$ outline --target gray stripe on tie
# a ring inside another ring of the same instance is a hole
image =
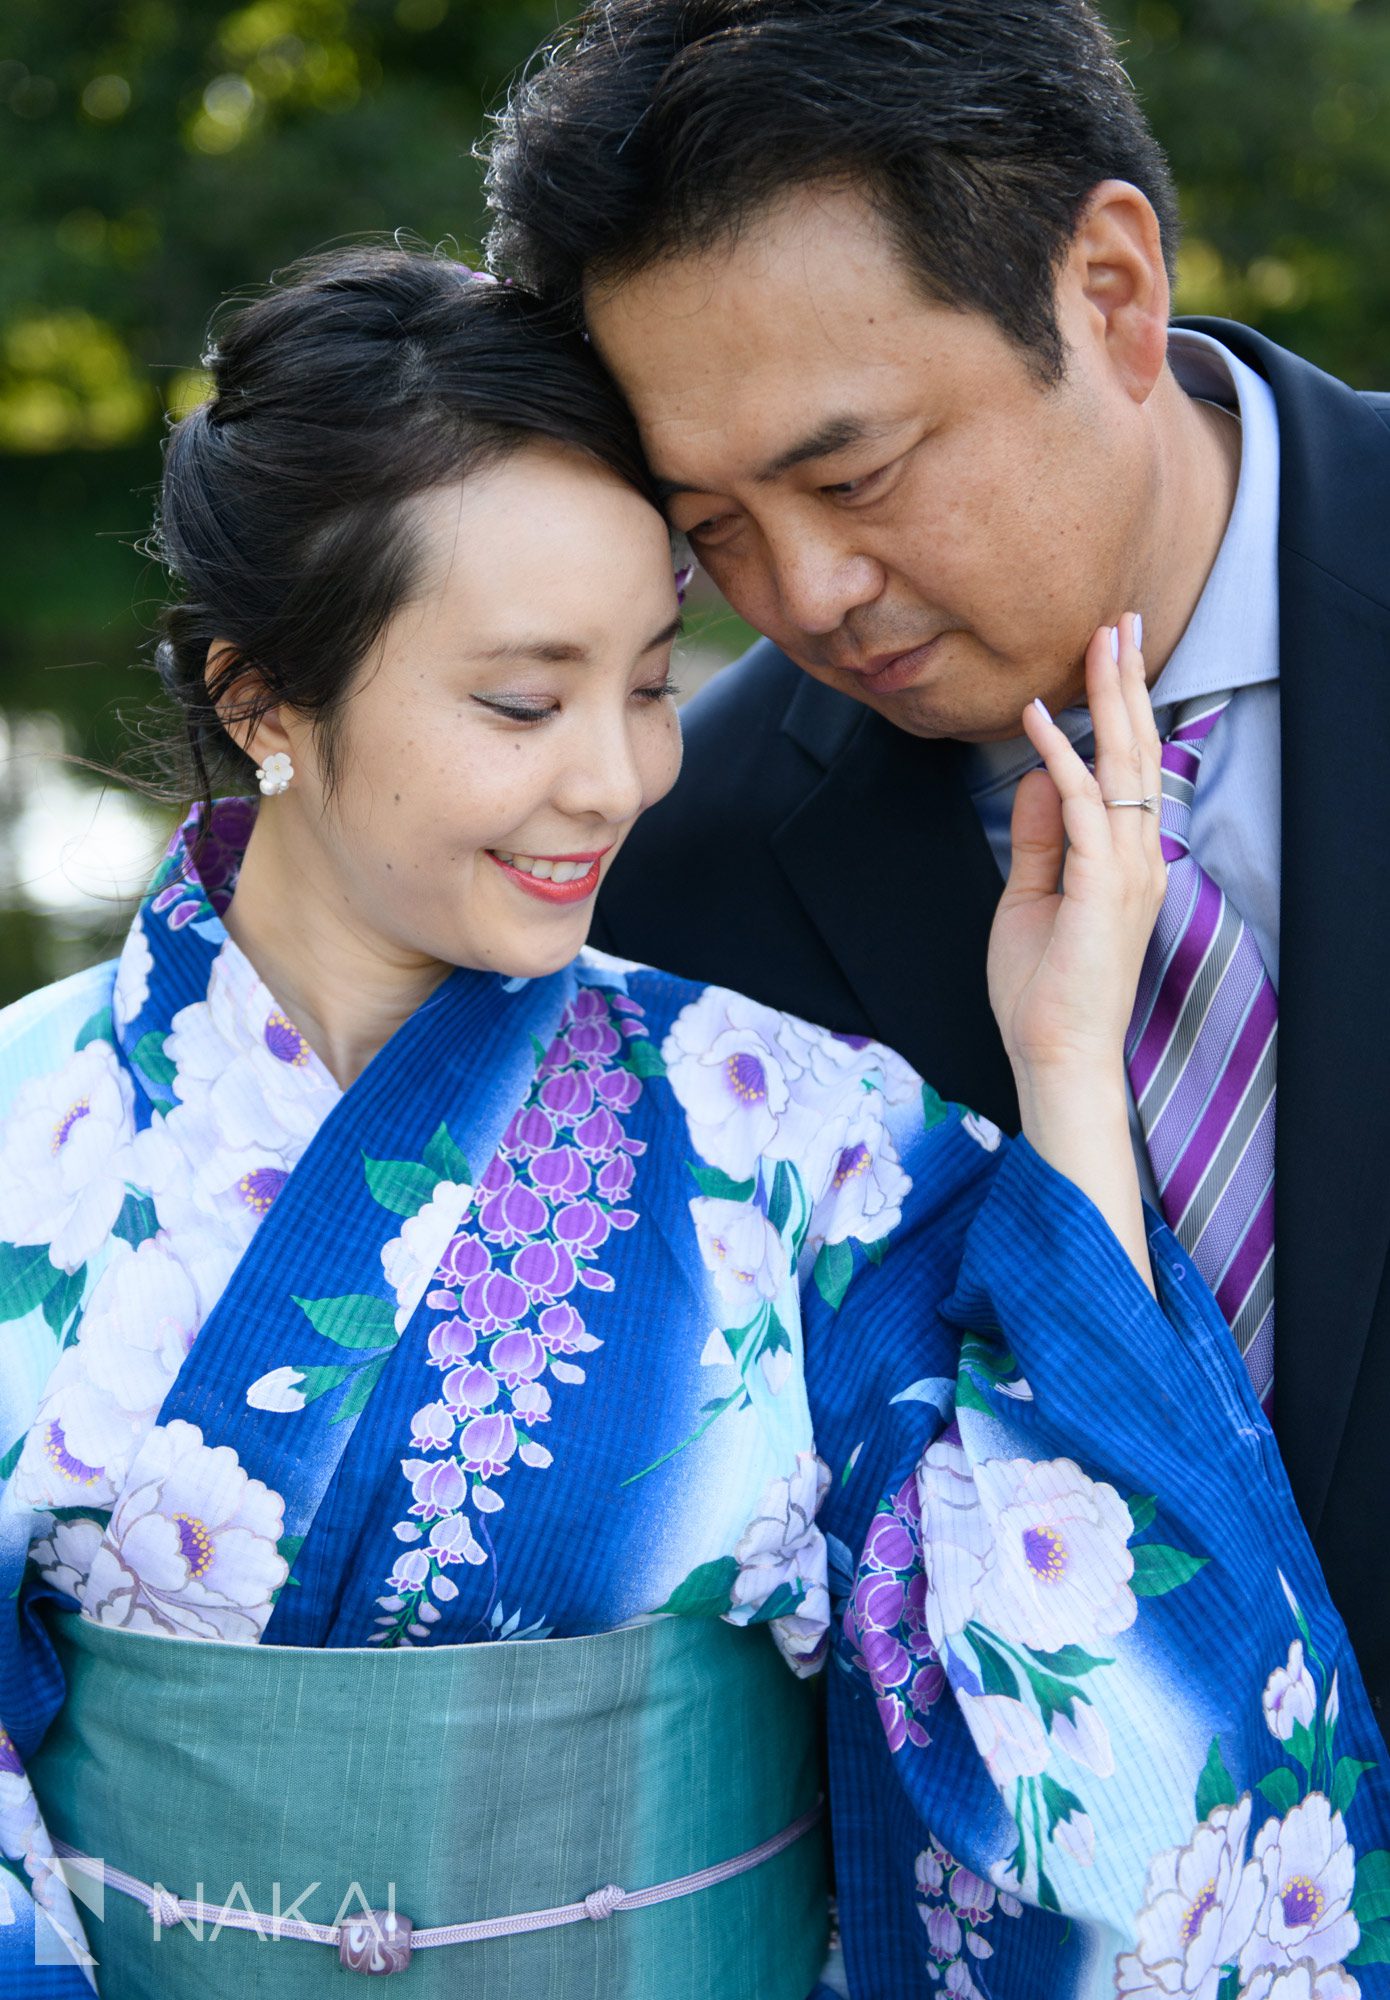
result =
[[[1184,1240],[1188,1248],[1194,1249],[1240,1162],[1276,1088],[1277,1030],[1271,1030],[1269,1042],[1217,1151],[1182,1218],[1186,1234]]]

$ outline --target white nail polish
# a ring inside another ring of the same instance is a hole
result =
[[[1143,618],[1142,613],[1136,613],[1134,617],[1134,643],[1137,649],[1142,649],[1143,639]]]
[[[1051,723],[1053,719],[1048,709],[1041,698],[1034,698],[1033,705],[1040,713],[1046,722]]]
[[[1110,642],[1113,660],[1118,662],[1120,654],[1120,642],[1118,626],[1110,628]]]

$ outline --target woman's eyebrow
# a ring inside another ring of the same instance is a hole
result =
[[[585,663],[592,658],[592,649],[582,642],[551,637],[526,636],[484,649],[476,657],[485,661],[535,660],[550,664]],[[640,650],[644,654],[673,641],[683,630],[683,619],[678,615],[650,639]]]

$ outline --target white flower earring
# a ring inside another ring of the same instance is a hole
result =
[[[287,790],[295,774],[291,758],[285,752],[270,753],[255,771],[261,793],[266,796],[280,795]]]

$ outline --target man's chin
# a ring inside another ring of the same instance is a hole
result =
[[[876,691],[859,676],[816,671],[814,677],[875,712],[903,732],[926,740],[952,740],[976,744],[1014,740],[1023,734],[1020,703],[1018,712],[986,714],[952,696],[949,688],[939,685],[913,686],[891,693]]]

